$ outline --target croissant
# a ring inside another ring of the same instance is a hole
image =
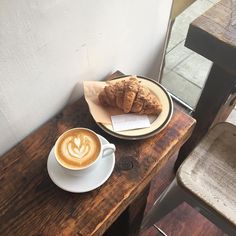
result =
[[[127,80],[121,80],[115,83],[110,83],[102,90],[98,96],[100,103],[104,106],[108,106],[117,107],[123,110],[124,113],[129,113],[129,112],[141,114],[154,115],[159,115],[162,110],[162,106],[160,102],[156,96],[150,92],[150,90],[141,84],[136,77],[131,77]]]

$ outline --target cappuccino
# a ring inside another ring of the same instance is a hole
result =
[[[55,147],[55,152],[56,158],[60,164],[66,168],[75,170],[78,169],[83,169],[95,162],[99,155],[101,151],[101,144],[99,139],[97,135],[93,132],[87,129],[79,128],[69,130],[61,135],[57,141]]]

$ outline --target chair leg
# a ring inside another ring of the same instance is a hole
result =
[[[141,230],[143,231],[147,229],[166,215],[183,202],[183,192],[179,186],[178,185],[176,179],[174,179],[171,184],[160,196],[156,201],[149,212],[147,214],[144,218],[141,226]]]

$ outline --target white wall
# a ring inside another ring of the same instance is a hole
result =
[[[18,142],[64,107],[66,103],[77,98],[82,95],[81,80],[99,80],[118,69],[128,74],[138,74],[158,78],[160,66],[170,10],[172,0],[46,0],[0,0],[0,134],[0,155]]]

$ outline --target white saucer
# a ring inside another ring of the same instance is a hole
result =
[[[60,188],[66,191],[72,192],[75,193],[81,193],[90,191],[102,185],[110,176],[114,168],[115,162],[115,157],[114,152],[112,155],[105,158],[101,158],[97,167],[91,173],[87,173],[80,176],[74,176],[67,174],[65,174],[63,170],[59,165],[55,158],[53,150],[55,148],[53,147],[49,154],[47,163],[47,167],[48,173],[52,181]],[[103,144],[109,143],[105,138],[99,135],[99,137],[101,140]]]

